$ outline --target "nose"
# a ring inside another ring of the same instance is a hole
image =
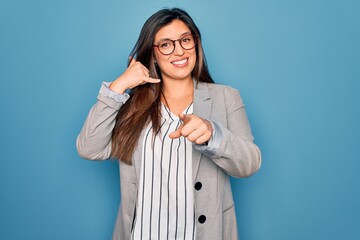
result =
[[[174,44],[175,44],[174,46],[175,50],[174,48],[174,54],[180,56],[184,54],[184,50],[181,45],[178,39]]]

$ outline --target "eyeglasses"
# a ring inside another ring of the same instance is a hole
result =
[[[175,42],[178,41],[181,47],[185,50],[189,50],[194,48],[196,44],[196,35],[190,34],[188,34],[176,40],[167,39],[161,40],[158,44],[154,45],[153,46],[158,48],[161,53],[165,55],[169,55],[173,53],[175,49]]]

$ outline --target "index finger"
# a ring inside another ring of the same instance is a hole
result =
[[[184,125],[185,124],[181,124],[178,128],[179,129],[177,129],[173,132],[169,134],[169,137],[173,139],[178,138],[182,136],[181,131]]]

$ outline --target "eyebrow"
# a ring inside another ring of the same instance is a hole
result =
[[[190,32],[186,32],[182,34],[181,34],[179,38],[178,39],[174,39],[176,40],[180,39],[184,36],[189,34],[193,34]],[[169,38],[163,38],[157,41],[157,43],[158,43],[165,40],[170,40],[175,41]]]

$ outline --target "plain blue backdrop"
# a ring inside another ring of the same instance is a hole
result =
[[[95,103],[101,81],[112,81],[125,70],[128,55],[134,44],[144,21],[153,13],[163,7],[180,7],[186,9],[198,24],[203,36],[203,43],[211,73],[216,82],[232,86],[240,90],[246,105],[256,142],[262,150],[263,166],[257,174],[247,179],[232,179],[240,235],[243,240],[354,240],[360,239],[360,139],[360,44],[360,2],[356,0],[262,0],[177,0],[128,1],[112,0],[0,0],[0,77],[1,83],[0,110],[1,116],[0,139],[0,239],[69,240],[78,239],[95,240],[110,239],[120,198],[117,162],[92,162],[81,159],[76,152],[75,139],[91,106]]]

